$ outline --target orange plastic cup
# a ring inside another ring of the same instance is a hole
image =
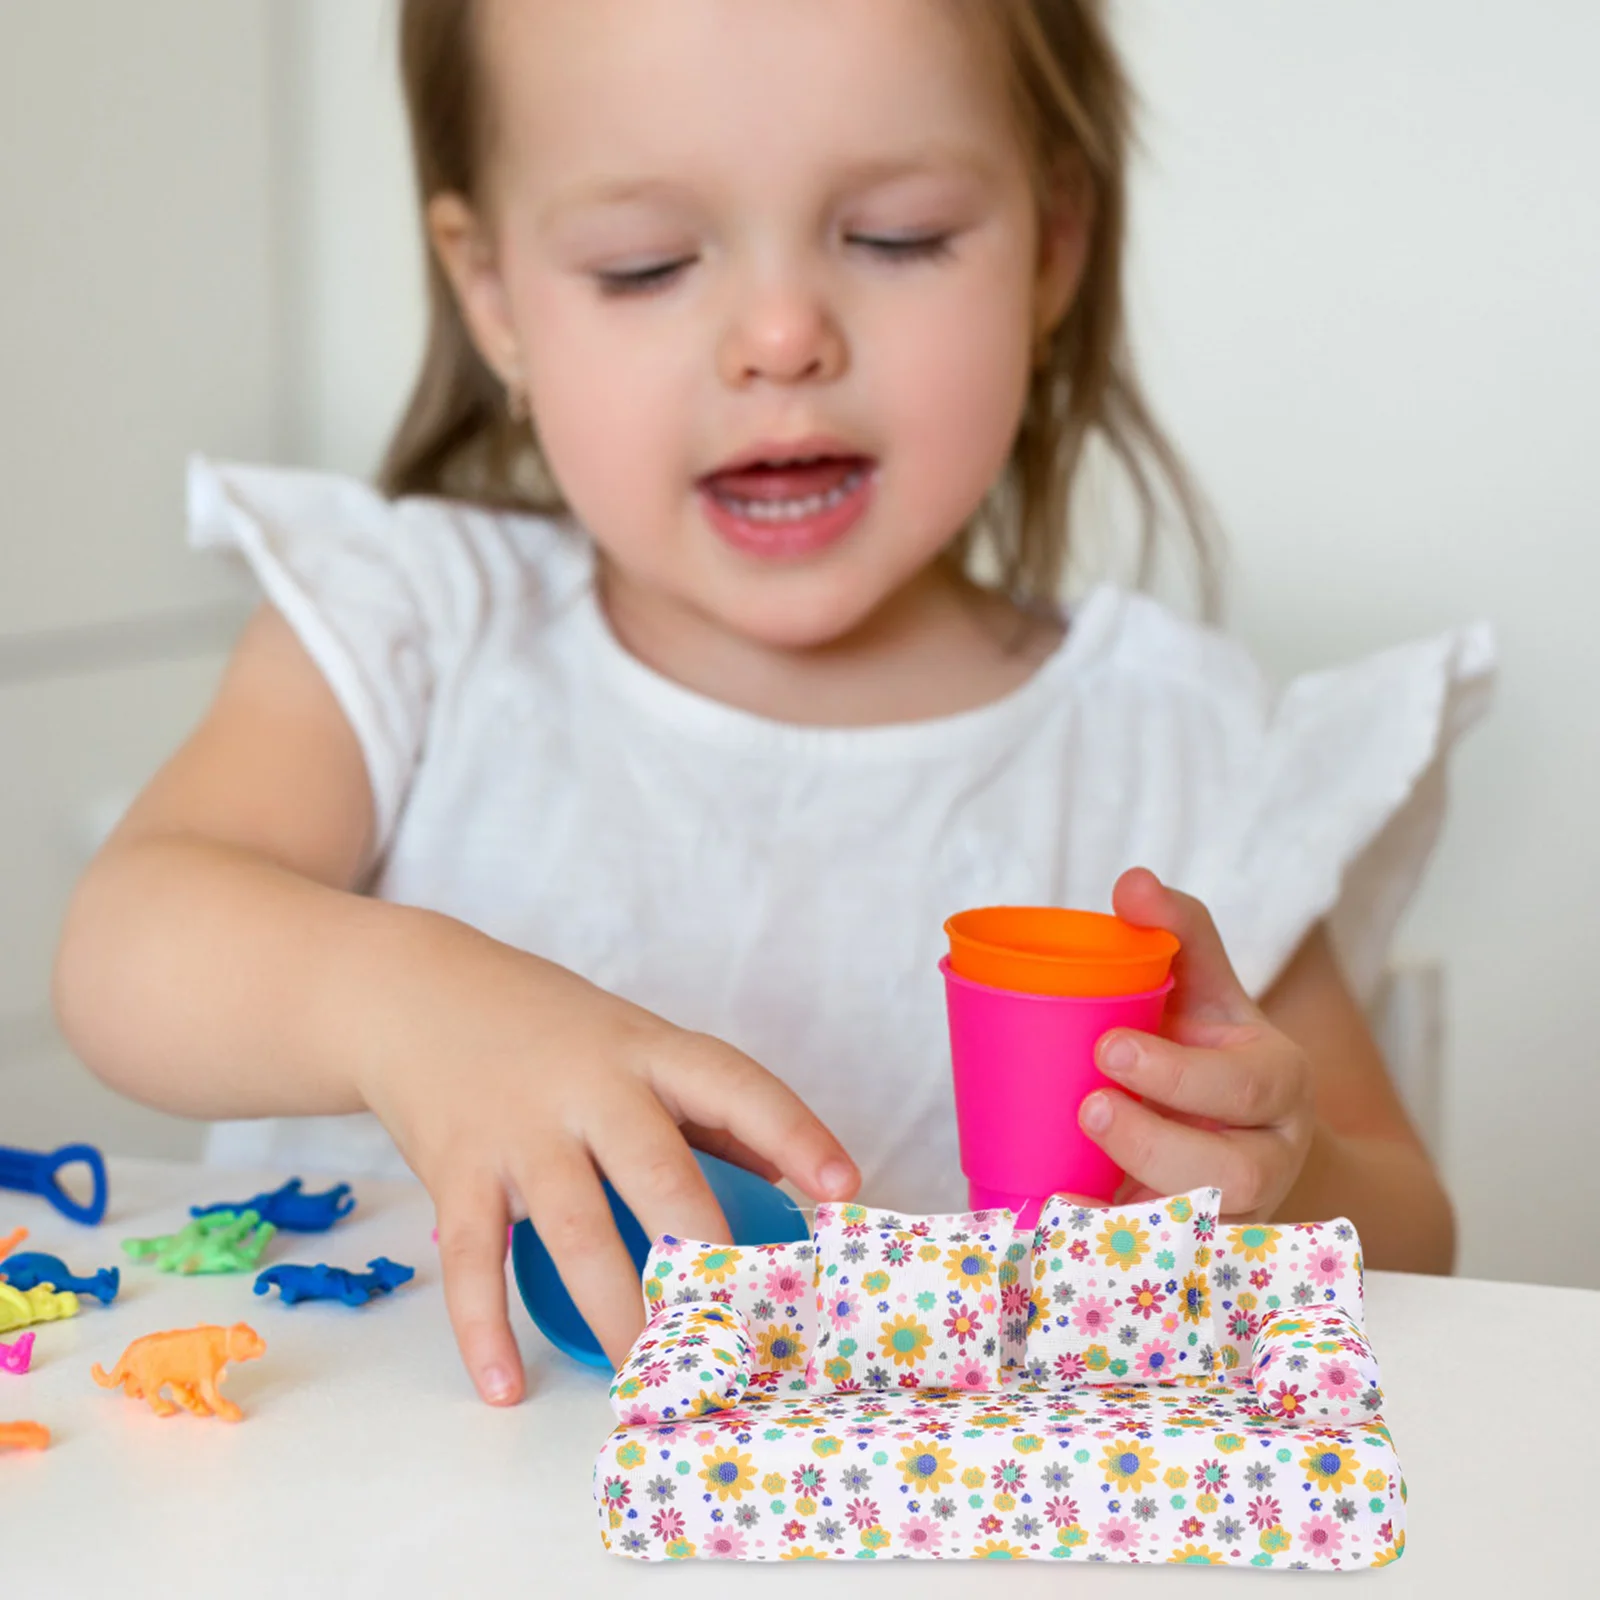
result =
[[[1001,907],[971,909],[950,917],[943,925],[949,939],[951,965],[957,976],[998,989],[1047,996],[1087,998],[1137,994],[1159,989],[1167,980],[1180,940],[1166,930],[1136,927],[1112,915],[1053,907]]]

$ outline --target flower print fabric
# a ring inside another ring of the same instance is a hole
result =
[[[1302,1312],[1283,1308],[1266,1314],[1255,1340],[1250,1374],[1261,1406],[1268,1415],[1287,1420],[1322,1420],[1341,1425],[1378,1413],[1384,1396],[1376,1358],[1362,1328],[1343,1307],[1335,1306]]]
[[[1220,1198],[1218,1189],[1209,1188],[1121,1207],[1092,1207],[1053,1197],[1045,1203],[1033,1238],[1031,1293],[1022,1388],[1057,1389],[1088,1383],[1163,1383],[1210,1372],[1215,1365],[1215,1336],[1207,1269]]]
[[[712,1304],[681,1304],[660,1309],[636,1341],[610,1387],[611,1408],[626,1426],[700,1416],[733,1408],[742,1400],[750,1377],[752,1346],[744,1317],[731,1306]]]
[[[803,1390],[816,1313],[815,1252],[812,1240],[739,1247],[684,1240],[665,1234],[654,1243],[642,1272],[646,1309],[653,1317],[661,1307],[700,1303],[730,1304],[744,1316],[752,1346],[750,1388],[759,1391]]]
[[[1365,1327],[1362,1258],[1359,1236],[1347,1218],[1315,1223],[1218,1225],[1211,1243],[1209,1270],[1217,1344],[1215,1364],[1219,1371],[1250,1370],[1257,1336],[1267,1318],[1278,1310],[1324,1310],[1341,1307],[1359,1330]]]
[[[998,1387],[1008,1355],[1014,1355],[1022,1325],[1017,1292],[1026,1245],[1016,1242],[1014,1213],[1000,1210],[918,1217],[848,1204],[818,1207],[815,1220],[817,1256],[817,1332],[808,1373],[809,1388],[841,1391],[942,1388],[984,1391]],[[1004,1333],[1008,1313],[1013,1324],[1009,1343]]]

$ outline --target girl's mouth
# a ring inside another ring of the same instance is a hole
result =
[[[700,500],[712,529],[726,542],[743,553],[771,559],[792,559],[817,553],[842,539],[859,522],[871,499],[877,476],[877,464],[865,457],[797,463],[776,467],[755,467],[702,480],[699,487]]]

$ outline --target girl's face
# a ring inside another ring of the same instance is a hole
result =
[[[1066,199],[1043,235],[1022,146],[1008,115],[998,44],[964,12],[978,0],[487,0],[477,41],[492,101],[490,165],[481,221],[453,196],[434,201],[429,222],[481,353],[502,377],[525,386],[547,463],[576,517],[596,541],[612,580],[639,596],[773,648],[802,649],[842,640],[918,575],[964,526],[1004,467],[1020,420],[1035,341],[1064,314],[1082,267],[1085,219]],[[707,480],[751,454],[841,456],[831,469]]]

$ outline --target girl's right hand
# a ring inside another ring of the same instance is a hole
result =
[[[573,1300],[614,1365],[619,1364],[645,1322],[639,1275],[614,1225],[598,1174],[603,1172],[652,1238],[664,1232],[719,1243],[731,1242],[726,1222],[690,1150],[691,1144],[776,1180],[786,1176],[816,1200],[850,1198],[860,1179],[844,1148],[789,1088],[745,1054],[711,1037],[682,1030],[550,963],[465,931],[454,923],[453,932],[415,971],[428,974],[366,1056],[357,1085],[435,1201],[446,1300],[459,1349],[480,1394],[493,1404],[514,1404],[523,1394],[522,1365],[507,1317],[505,1243],[508,1222],[526,1215],[543,1239]]]

